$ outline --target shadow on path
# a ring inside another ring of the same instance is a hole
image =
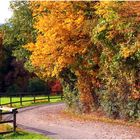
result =
[[[26,130],[30,130],[30,131],[39,133],[47,136],[50,135],[57,135],[57,133],[53,133],[45,130],[40,129],[27,126],[19,124],[17,124],[18,127]]]

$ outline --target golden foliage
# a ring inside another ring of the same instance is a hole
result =
[[[35,21],[34,28],[37,29],[37,38],[35,43],[30,43],[24,46],[28,50],[32,53],[30,59],[36,71],[35,71],[38,76],[45,79],[48,77],[59,77],[59,74],[66,68],[70,69],[77,77],[77,86],[79,93],[80,100],[83,106],[86,106],[85,111],[91,111],[95,98],[93,100],[94,88],[100,86],[98,80],[98,74],[105,76],[100,78],[107,83],[105,85],[108,89],[109,93],[115,92],[119,95],[123,94],[127,94],[127,92],[136,93],[135,90],[129,90],[129,88],[125,88],[125,85],[129,85],[129,83],[135,82],[135,73],[134,69],[127,70],[125,63],[128,57],[134,56],[140,49],[139,40],[139,31],[137,31],[139,16],[139,10],[135,10],[139,7],[139,3],[132,2],[133,7],[131,9],[129,5],[131,2],[105,1],[101,1],[96,3],[94,14],[96,13],[96,20],[91,19],[87,19],[85,15],[86,4],[84,2],[79,5],[83,8],[78,8],[75,2],[58,2],[36,1],[31,1],[31,7]],[[129,18],[129,14],[133,15],[134,22]],[[102,63],[101,56],[105,60]],[[92,42],[91,42],[91,36],[92,34]],[[94,31],[91,33],[91,29]]]
[[[79,10],[74,10],[73,5],[73,3],[69,2],[32,2],[32,5],[33,15],[36,15],[36,22],[35,27],[38,31],[38,33],[37,40],[35,44],[31,43],[25,46],[23,46],[32,52],[31,60],[33,65],[38,69],[42,69],[44,72],[43,77],[49,76],[58,76],[59,72],[65,67],[75,64],[77,58],[77,54],[83,54],[86,49],[89,46],[87,45],[89,40],[86,38],[86,34],[83,33],[84,15],[83,11]],[[47,9],[47,12],[42,10]]]
[[[76,8],[75,2],[53,2],[37,1],[35,2],[31,2],[31,8],[36,21],[34,27],[38,30],[36,43],[29,43],[23,47],[27,49],[32,52],[30,59],[32,63],[36,70],[36,74],[40,77],[44,78],[51,77],[58,77],[61,71],[65,68],[69,68],[74,71],[78,79],[78,89],[80,93],[81,97],[80,97],[82,104],[88,107],[87,111],[91,110],[91,105],[87,105],[92,103],[93,101],[90,89],[88,90],[90,87],[87,82],[88,79],[83,75],[78,76],[78,71],[81,69],[91,67],[91,64],[88,63],[89,56],[87,54],[92,47],[90,39],[90,28],[94,25],[89,26],[90,21],[86,19],[85,15],[84,8],[87,4],[80,3],[81,8]],[[92,62],[98,63],[97,55],[91,54],[90,58]],[[92,69],[89,72],[92,77],[96,76]],[[83,57],[84,59],[80,61],[79,57]]]

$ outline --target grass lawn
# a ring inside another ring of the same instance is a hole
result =
[[[0,139],[50,139],[47,137],[39,134],[27,132],[20,129],[19,130],[18,128],[16,133],[12,133],[3,135],[0,135]],[[27,102],[23,102],[23,104],[24,105],[20,106],[20,103],[17,103],[13,104],[13,107],[19,108],[27,106],[42,104],[46,103],[52,103],[61,102],[62,100],[61,101],[61,96],[50,96],[51,100],[50,98],[50,102],[48,102],[48,100],[47,99],[43,100],[39,100],[35,102],[37,103],[35,103],[32,101]],[[2,125],[1,123],[0,128],[0,132],[5,132],[3,131],[11,130],[11,127],[8,125]],[[2,96],[1,101],[2,104],[9,103],[10,101],[9,97],[3,97]],[[12,100],[13,102],[20,101],[20,98],[18,97],[13,97]],[[23,97],[23,101],[27,100],[31,100],[34,98],[32,97]],[[36,99],[48,98],[46,97],[48,96],[40,96],[36,97]],[[59,99],[56,99],[57,98]]]
[[[44,99],[42,98],[46,98],[49,96],[37,96],[36,99],[43,99],[41,100],[36,100],[35,104],[33,101],[23,102],[22,102],[22,106],[21,107],[20,103],[12,103],[12,107],[16,107],[17,108],[28,106],[37,104],[50,103],[61,102],[62,100],[61,101],[61,96],[50,96],[51,100],[50,98],[50,102],[48,102],[48,99]],[[1,97],[1,104],[5,104],[10,102],[10,98],[8,97]],[[31,97],[27,96],[29,97],[23,97],[22,100],[23,101],[32,100],[34,100],[34,97],[30,96]],[[20,101],[20,97],[12,97],[12,102],[15,102]],[[10,106],[10,105],[11,104],[7,105]]]
[[[26,132],[24,131],[17,131],[19,132],[9,134],[2,136],[0,136],[0,139],[49,139],[49,138],[39,134]]]
[[[17,132],[3,135],[0,135],[0,139],[50,139],[48,137],[40,134],[27,132],[28,131],[24,131],[20,129],[18,129]],[[9,126],[5,126],[3,126],[5,125],[1,126],[0,130],[1,129],[5,130],[6,128],[7,127],[8,130],[9,128]]]

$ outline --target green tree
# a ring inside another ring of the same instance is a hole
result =
[[[33,27],[33,22],[32,12],[29,7],[29,2],[25,1],[12,1],[10,5],[11,8],[13,12],[13,16],[10,18],[8,22],[1,27],[1,29],[4,33],[4,38],[3,43],[5,48],[13,54],[11,55],[17,58],[17,60],[24,60],[27,69],[33,67],[29,64],[31,63],[27,60],[29,60],[30,52],[26,50],[21,46],[30,42],[34,42],[36,37],[36,31]]]
[[[33,22],[32,13],[29,7],[29,2],[25,1],[11,1],[11,2],[10,6],[13,11],[13,15],[9,20],[8,22],[2,25],[1,24],[0,30],[3,34],[3,51],[5,55],[3,62],[3,66],[1,68],[3,77],[2,80],[4,84],[3,87],[7,88],[13,83],[17,84],[19,86],[24,85],[23,88],[24,86],[23,90],[25,90],[26,83],[28,80],[29,76],[29,72],[26,71],[24,67],[24,64],[28,70],[29,67],[29,70],[33,71],[33,67],[32,66],[28,60],[29,56],[30,56],[30,52],[21,47],[23,45],[30,42],[30,41],[34,42],[35,40],[35,31],[33,27]],[[22,76],[25,75],[24,77]],[[16,61],[15,59],[16,57]]]

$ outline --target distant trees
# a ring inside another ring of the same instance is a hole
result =
[[[33,68],[28,60],[30,53],[30,52],[26,50],[21,46],[29,42],[34,41],[35,41],[35,31],[33,27],[33,22],[32,13],[29,7],[29,3],[24,1],[13,1],[10,6],[13,11],[13,15],[9,20],[8,22],[2,25],[1,25],[0,29],[3,34],[3,38],[2,49],[5,56],[4,56],[3,60],[3,64],[2,68],[3,70],[2,77],[3,85],[1,86],[3,89],[2,91],[12,92],[13,91],[27,91],[28,83],[30,78],[34,77],[35,75],[32,70]],[[27,71],[28,68],[30,72]]]
[[[23,64],[24,64],[23,61],[19,60],[21,61],[16,61],[16,59],[10,55],[10,52],[8,52],[4,45],[2,43],[2,38],[3,38],[1,35],[0,40],[1,41],[0,44],[1,44],[0,47],[0,55],[1,59],[0,63],[1,61],[0,68],[0,90],[1,92],[8,91],[13,88],[16,87],[22,91],[26,90],[27,84],[28,84],[28,80],[31,75],[31,74],[24,69]]]
[[[0,33],[0,90],[2,90],[3,80],[2,81],[3,77],[3,67],[2,69],[3,65],[4,55],[3,53],[2,42],[3,40],[2,33]]]
[[[13,15],[6,24],[3,25],[1,29],[3,30],[4,34],[4,38],[3,43],[5,48],[12,53],[12,56],[16,57],[17,60],[21,60],[24,61],[26,69],[28,69],[29,68],[32,72],[32,68],[28,67],[31,65],[29,60],[30,52],[26,50],[21,46],[30,42],[34,42],[36,37],[36,32],[33,26],[33,22],[32,12],[29,7],[29,2],[25,1],[14,1],[12,2],[11,3],[11,7],[10,5],[12,12],[13,10]]]
[[[62,89],[63,91],[62,86],[59,80],[54,80],[48,83],[48,84],[50,88],[52,94],[62,94]]]

